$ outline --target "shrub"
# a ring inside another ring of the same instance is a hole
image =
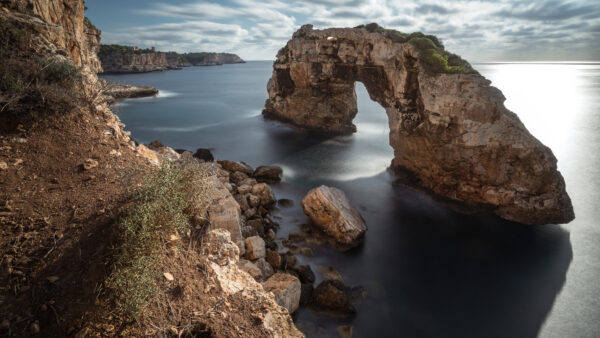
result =
[[[206,211],[210,198],[207,190],[209,173],[206,168],[191,163],[183,167],[170,163],[165,163],[158,169],[144,174],[143,184],[129,191],[131,203],[117,222],[120,236],[118,243],[114,248],[113,271],[106,282],[112,298],[115,302],[119,311],[130,319],[139,320],[145,309],[159,290],[158,279],[161,273],[157,269],[161,252],[166,252],[164,239],[168,236],[176,233],[183,235],[189,227],[189,217],[193,214],[201,214]],[[133,182],[127,178],[135,177],[134,173],[130,172],[125,175],[124,183],[130,188]]]
[[[409,43],[421,51],[421,62],[427,71],[435,74],[440,73],[463,74],[478,74],[478,72],[465,60],[456,55],[446,51],[442,42],[435,35],[427,35],[421,32],[414,32],[409,34],[390,29],[386,29],[380,26],[376,23],[370,23],[370,24],[358,26],[354,28],[363,28],[372,33],[379,33],[390,39],[395,43]]]

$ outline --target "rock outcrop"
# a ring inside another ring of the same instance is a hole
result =
[[[104,92],[105,95],[110,96],[109,101],[113,102],[117,100],[128,98],[134,98],[154,96],[158,95],[159,91],[154,87],[150,86],[132,85],[125,84],[119,83],[108,83]]]
[[[477,74],[456,74],[440,73],[430,67],[431,56],[416,43],[397,42],[383,30],[370,31],[364,28],[351,28],[315,30],[308,24],[299,29],[277,55],[272,76],[267,85],[269,95],[263,113],[264,117],[277,119],[299,127],[339,133],[355,132],[356,127],[351,123],[357,112],[355,82],[359,81],[364,84],[371,98],[385,108],[389,119],[390,143],[394,150],[392,169],[398,173],[407,173],[418,185],[435,194],[473,207],[490,209],[502,218],[526,224],[567,223],[574,218],[572,204],[565,190],[565,182],[557,168],[557,161],[551,150],[529,133],[518,117],[504,106],[504,97],[498,88],[490,86],[490,81]],[[444,49],[435,46],[429,41],[433,49]],[[446,59],[457,56],[446,54]]]
[[[322,186],[310,190],[302,201],[302,206],[305,214],[309,216],[312,222],[318,226],[327,234],[335,239],[340,244],[347,246],[354,246],[363,238],[367,228],[367,226],[357,209],[352,206],[343,191],[335,188],[322,185]]]

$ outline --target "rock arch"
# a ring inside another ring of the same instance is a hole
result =
[[[355,81],[362,81],[371,98],[383,106],[389,118],[390,144],[395,150],[391,168],[398,173],[408,171],[416,179],[418,184],[433,193],[468,205],[489,208],[505,219],[527,224],[566,223],[575,218],[572,205],[552,151],[530,134],[516,115],[504,107],[504,95],[480,74],[453,74],[432,72],[424,51],[409,43],[394,42],[390,36],[380,32],[371,32],[364,28],[336,28],[314,31],[311,25],[305,25],[295,33],[290,41],[278,53],[267,88],[269,94],[263,114],[266,118],[276,119],[302,128],[338,133],[350,133],[357,130],[352,121],[357,112]]]

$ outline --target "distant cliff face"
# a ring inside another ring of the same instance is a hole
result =
[[[151,50],[140,50],[134,47],[121,46],[115,45],[103,45],[100,51],[99,56],[103,69],[105,73],[131,73],[161,71],[172,69],[178,69],[189,66],[208,66],[237,63],[244,63],[245,61],[235,54],[221,53],[191,53],[181,54],[174,52],[163,52]]]
[[[566,223],[574,218],[573,208],[562,176],[557,170],[557,161],[551,151],[528,132],[517,116],[503,106],[504,97],[498,89],[490,86],[490,81],[477,74],[464,60],[444,50],[435,37],[418,36],[404,42],[409,35],[377,28],[373,32],[363,28],[353,28],[314,30],[308,24],[300,29],[277,55],[272,76],[267,85],[269,95],[263,114],[304,128],[336,132],[353,132],[357,130],[352,121],[358,111],[355,90],[355,81],[363,82],[372,100],[384,107],[389,118],[390,144],[394,150],[392,168],[399,173],[408,171],[422,186],[438,195],[470,205],[486,206],[505,219],[529,224]]]

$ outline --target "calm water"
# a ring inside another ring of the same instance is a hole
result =
[[[505,93],[507,107],[517,113],[530,131],[553,150],[575,208],[576,220],[567,225],[524,226],[504,221],[490,215],[461,215],[410,189],[391,186],[392,178],[386,170],[394,154],[388,142],[387,118],[382,107],[370,100],[363,85],[357,84],[359,112],[355,121],[359,131],[351,136],[326,138],[265,121],[259,116],[267,95],[265,87],[271,72],[271,62],[248,62],[247,64],[189,68],[179,71],[143,74],[104,76],[109,80],[156,86],[162,92],[158,97],[124,101],[115,108],[137,141],[147,142],[157,139],[174,148],[213,148],[217,158],[247,161],[251,165],[276,164],[284,167],[284,182],[274,188],[278,197],[300,200],[309,188],[322,184],[333,185],[344,190],[366,219],[369,227],[364,245],[350,252],[338,253],[326,247],[317,249],[313,258],[299,256],[300,262],[337,267],[348,285],[362,285],[369,294],[358,306],[358,315],[353,319],[332,319],[301,308],[296,316],[296,323],[310,336],[334,336],[337,325],[352,324],[356,337],[428,337],[600,337],[600,210],[597,206],[600,192],[600,64],[479,64],[475,67]],[[299,232],[298,225],[307,221],[297,201],[294,207],[280,210],[283,225],[277,236],[286,237],[289,232]]]

